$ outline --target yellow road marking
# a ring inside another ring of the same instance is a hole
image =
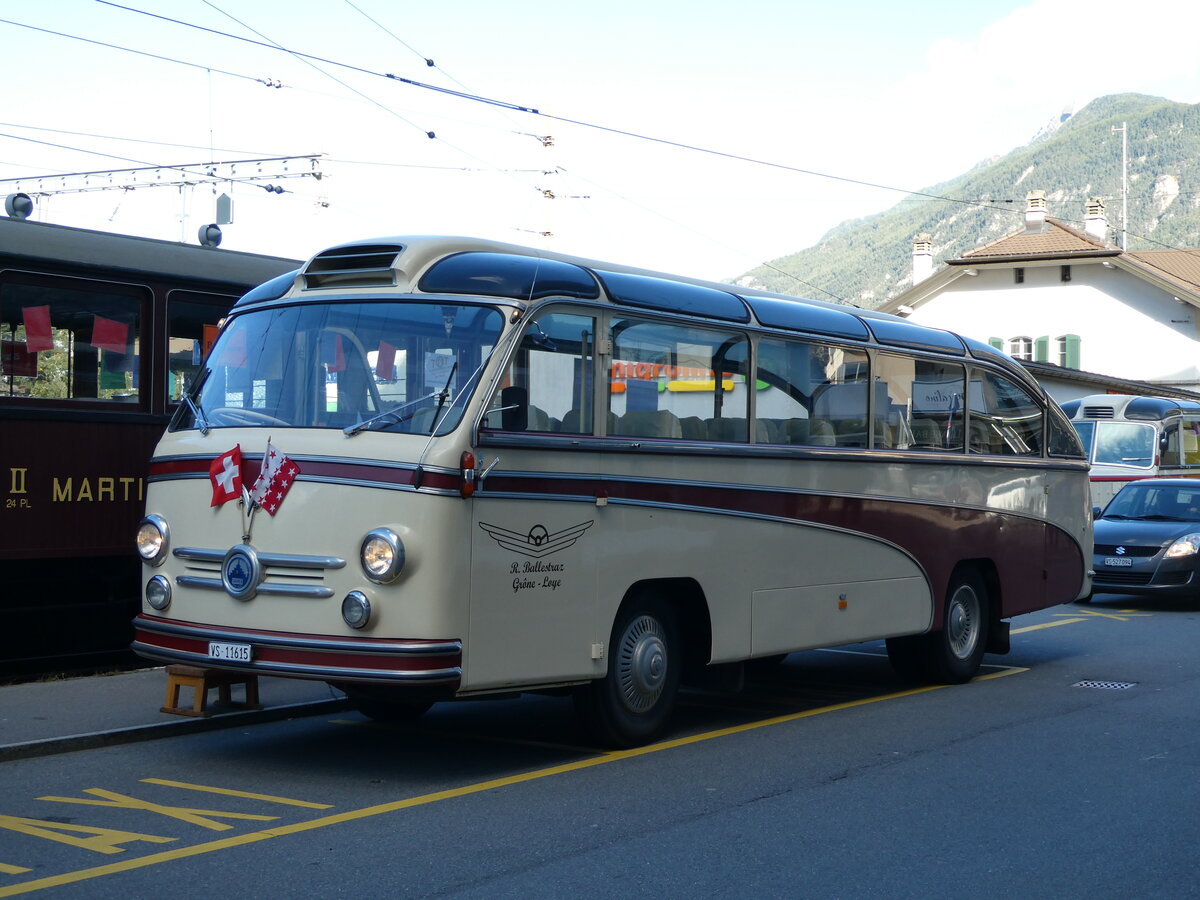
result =
[[[314,809],[328,809],[333,807],[329,804],[322,804],[263,794],[247,792],[230,789],[199,785],[163,779],[148,778],[140,780],[140,782],[222,795],[238,797]]]
[[[21,874],[32,871],[30,868],[21,867],[0,863],[0,873],[7,874]]]
[[[577,761],[327,816],[291,825],[283,825],[263,830],[48,877],[0,888],[0,898],[8,897],[205,854],[430,804],[487,792],[703,742],[723,737],[880,702],[907,697],[942,689],[946,685],[930,685],[783,715],[670,740],[643,747],[611,752]]]
[[[1151,617],[1154,613],[1147,613],[1134,610],[1120,610],[1112,612],[1105,612],[1094,609],[1081,609],[1071,615],[1077,615],[1085,617],[1093,617],[1106,618],[1121,621],[1128,621],[1129,618],[1138,617]],[[1054,615],[1068,615],[1059,613]]]
[[[1064,619],[1024,627],[1017,629],[1012,629],[1011,634],[1019,634],[1043,629],[1063,625],[1086,621],[1081,617]]]

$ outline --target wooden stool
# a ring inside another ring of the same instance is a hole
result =
[[[244,709],[260,709],[257,675],[178,664],[173,664],[166,667],[168,678],[165,703],[160,712],[192,716],[208,716],[212,714],[207,705],[208,693],[214,687],[218,689],[218,702],[225,705],[232,705]],[[194,690],[192,708],[181,707],[179,701],[181,687],[190,687]],[[231,698],[231,685],[244,685],[245,702],[235,703]]]

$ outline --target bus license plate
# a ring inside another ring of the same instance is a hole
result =
[[[252,647],[248,644],[241,644],[210,642],[208,646],[208,655],[210,659],[229,661],[250,662],[252,658]]]
[[[1133,562],[1132,558],[1116,557],[1105,557],[1104,562],[1105,566],[1119,567],[1131,567]]]

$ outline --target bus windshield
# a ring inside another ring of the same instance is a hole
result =
[[[1155,464],[1155,446],[1156,430],[1152,425],[1114,422],[1097,422],[1093,459],[1093,463],[1149,468]]]
[[[458,425],[467,395],[477,382],[477,373],[500,336],[505,319],[495,307],[454,302],[423,303],[378,301],[294,305],[253,311],[232,318],[213,347],[198,386],[178,414],[173,429],[265,426],[344,429],[350,434],[369,429],[418,434],[444,433]]]

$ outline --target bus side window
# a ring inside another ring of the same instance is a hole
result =
[[[961,434],[964,412],[965,370],[962,366],[880,353],[876,358],[877,385],[873,426],[875,448],[933,450],[962,452]]]
[[[614,319],[611,331],[613,354],[608,387],[609,415],[608,433],[620,436],[745,443],[749,441],[748,398],[749,341],[743,334],[707,328],[631,318]]]
[[[562,312],[550,312],[529,323],[511,360],[506,374],[483,419],[482,427],[499,431],[586,434],[594,433],[592,402],[594,371],[594,318]]]
[[[758,345],[755,397],[757,442],[821,447],[844,446],[866,446],[866,387],[867,357],[860,351],[804,341],[763,338]]]
[[[1200,466],[1200,419],[1186,418],[1181,421],[1179,426],[1181,459],[1182,464],[1188,466]]]

